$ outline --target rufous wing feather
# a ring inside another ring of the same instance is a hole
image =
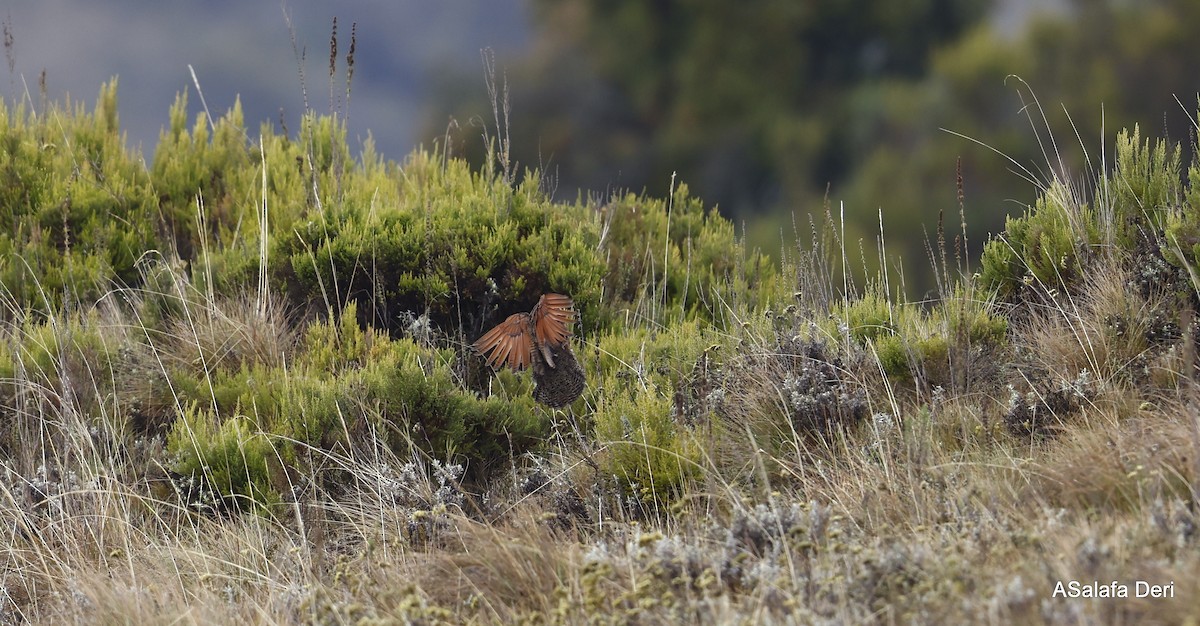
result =
[[[473,344],[474,349],[486,358],[489,365],[495,369],[505,364],[515,370],[522,370],[531,364],[533,344],[529,314],[519,313],[511,316],[487,332]]]
[[[560,294],[544,294],[531,312],[532,321],[535,331],[537,343],[555,346],[560,346],[567,342],[572,333],[572,325],[575,320],[575,312],[571,298]]]

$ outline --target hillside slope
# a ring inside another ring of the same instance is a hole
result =
[[[537,623],[1181,622],[1199,617],[1195,506],[1200,437],[1194,399],[1200,168],[1179,163],[1178,148],[1123,132],[1115,168],[1082,190],[1049,180],[1036,206],[986,245],[980,264],[967,261],[963,241],[940,229],[931,245],[940,297],[924,304],[898,301],[898,274],[851,286],[842,268],[864,255],[828,217],[814,226],[811,247],[785,251],[779,268],[741,245],[734,227],[679,186],[668,199],[629,194],[565,204],[550,201],[538,172],[515,173],[498,149],[480,170],[430,148],[395,164],[378,157],[370,142],[352,156],[340,120],[310,115],[295,137],[247,131],[237,107],[218,120],[186,119],[186,100],[178,99],[150,164],[123,145],[113,83],[93,109],[0,109],[0,459],[5,473],[0,488],[0,623],[316,622]],[[532,305],[545,292],[570,293],[580,315],[574,347],[589,381],[582,397],[561,411],[535,404],[528,375],[492,371],[467,346],[493,324]],[[1087,601],[1054,595],[1116,580],[1134,596],[1139,580],[1174,596]]]

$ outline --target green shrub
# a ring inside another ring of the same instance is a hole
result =
[[[380,415],[384,421],[382,433],[393,449],[405,451],[413,444],[436,458],[463,459],[468,461],[468,478],[479,479],[540,443],[549,432],[550,421],[546,415],[536,409],[530,397],[507,399],[496,398],[480,399],[465,392],[454,383],[448,371],[439,368],[429,373],[417,367],[394,367],[374,371],[366,383],[368,396],[378,402]]]
[[[588,405],[596,408],[589,417],[598,440],[606,450],[601,464],[606,474],[617,477],[624,489],[645,503],[664,502],[678,495],[685,482],[697,476],[695,463],[699,457],[698,439],[712,418],[710,397],[714,381],[706,378],[709,356],[733,347],[733,338],[698,318],[655,329],[639,326],[610,330],[597,337],[599,358],[584,396]]]
[[[599,359],[582,358],[593,378],[580,408],[598,407],[581,418],[611,436],[626,437],[622,418],[638,431],[610,468],[655,494],[673,493],[688,474],[678,456],[692,454],[692,430],[712,408],[700,400],[710,356],[734,344],[729,332],[743,312],[781,300],[777,273],[765,255],[745,251],[731,224],[681,186],[666,200],[628,194],[601,207],[551,202],[531,172],[518,186],[489,168],[481,172],[437,152],[418,151],[399,165],[381,159],[369,137],[357,159],[350,154],[344,122],[335,116],[306,115],[294,140],[263,124],[257,138],[246,131],[240,103],[215,120],[202,113],[189,119],[187,93],[178,94],[149,168],[137,152],[126,148],[119,132],[115,81],[104,86],[94,109],[52,107],[38,114],[0,106],[0,279],[8,291],[6,312],[27,324],[0,354],[0,371],[26,372],[51,391],[66,377],[87,382],[71,366],[107,380],[79,397],[111,404],[129,415],[146,411],[165,432],[178,470],[199,480],[225,503],[248,498],[268,509],[278,499],[270,469],[305,462],[304,449],[351,450],[375,433],[402,456],[415,447],[436,458],[466,460],[474,477],[485,476],[499,462],[538,446],[550,430],[549,414],[532,403],[527,376],[505,372],[497,378],[502,393],[484,400],[463,386],[464,343],[509,314],[529,309],[545,291],[571,294],[580,314],[579,335],[598,337]],[[86,310],[105,293],[114,293],[112,314],[129,322],[117,346],[103,336],[72,335],[78,357],[70,355],[41,317],[66,309]],[[264,318],[251,297],[282,294],[289,312]],[[414,314],[427,315],[434,332],[418,341],[404,337]],[[319,310],[326,318],[292,334],[290,322]],[[284,344],[262,352],[262,342]]]
[[[271,436],[248,418],[237,415],[223,419],[215,413],[192,405],[181,414],[168,435],[168,448],[177,458],[176,471],[198,483],[199,496],[189,504],[205,504],[257,509],[267,511],[280,502],[279,491],[272,486],[270,467],[279,465],[284,453],[273,444]]]
[[[909,350],[902,338],[897,335],[885,335],[877,339],[874,344],[876,353],[881,367],[885,374],[894,379],[899,378],[911,378]]]
[[[670,398],[653,387],[630,394],[618,392],[607,395],[595,414],[597,440],[604,448],[600,466],[606,475],[615,476],[626,491],[646,504],[666,502],[680,495],[686,481],[697,477],[698,450],[685,432],[681,432],[672,419],[672,404]]]
[[[993,312],[988,304],[973,297],[974,290],[960,290],[950,299],[940,304],[940,310],[934,313],[935,317],[941,316],[947,320],[949,336],[956,341],[964,341],[968,345],[984,347],[1000,346],[1005,343],[1009,324],[1006,318]]]
[[[886,297],[878,294],[872,290],[868,290],[864,295],[859,298],[844,303],[833,313],[833,319],[845,324],[845,330],[853,340],[862,345],[868,340],[891,335],[898,329],[894,318],[897,314],[897,310]],[[834,336],[841,336],[841,332]]]
[[[119,338],[110,335],[111,329],[106,328],[95,311],[84,314],[66,315],[54,320],[43,320],[39,316],[26,314],[18,326],[13,326],[6,351],[8,364],[0,367],[12,371],[8,381],[19,385],[31,385],[40,392],[32,396],[45,398],[52,406],[65,403],[85,417],[98,417],[101,403],[108,403],[119,389]]]
[[[1111,226],[1116,228],[1116,243],[1124,250],[1131,251],[1148,239],[1152,240],[1162,235],[1172,217],[1180,214],[1180,203],[1182,199],[1180,153],[1178,145],[1171,146],[1164,140],[1156,140],[1152,148],[1150,139],[1142,141],[1139,128],[1135,125],[1133,131],[1123,130],[1117,135],[1115,169],[1108,184],[1113,215]]]
[[[1185,270],[1196,265],[1200,248],[1200,162],[1194,161],[1188,170],[1186,185],[1181,179],[1181,153],[1179,147],[1162,140],[1143,140],[1136,125],[1132,132],[1124,130],[1117,135],[1114,171],[1098,184],[1098,210],[1092,210],[1078,198],[1078,194],[1056,179],[1039,197],[1033,208],[1020,218],[1007,218],[1004,235],[987,242],[983,253],[981,276],[983,285],[1009,300],[1016,299],[1028,284],[1055,291],[1078,290],[1078,278],[1088,271],[1097,252],[1118,257],[1121,263],[1136,270],[1135,282],[1145,292],[1162,289],[1187,291]]]
[[[356,300],[361,318],[396,331],[403,312],[427,312],[436,328],[451,329],[463,324],[473,334],[516,310],[528,310],[544,292],[568,292],[575,300],[585,328],[595,324],[604,264],[595,247],[598,235],[594,221],[580,219],[583,211],[553,204],[530,184],[512,190],[499,181],[483,179],[460,161],[443,162],[437,155],[418,151],[407,160],[397,181],[381,177],[381,183],[400,187],[396,203],[357,204],[350,202],[313,214],[292,233],[281,236],[272,252],[273,267],[295,302],[335,304]],[[499,301],[515,308],[494,315],[490,307]]]
[[[179,460],[177,471],[184,473],[207,463],[208,450],[177,434],[180,428],[220,435],[226,439],[220,450],[229,449],[235,439],[245,434],[243,426],[226,426],[229,421],[242,420],[272,438],[276,456],[295,463],[305,448],[346,452],[371,446],[364,438],[376,435],[399,456],[406,459],[417,449],[434,458],[467,461],[471,480],[483,479],[506,461],[537,446],[547,435],[550,422],[527,395],[481,399],[460,387],[452,372],[456,358],[454,351],[420,345],[411,338],[391,339],[372,328],[360,329],[355,319],[355,306],[352,302],[342,316],[309,325],[292,360],[285,365],[249,361],[204,369],[199,363],[171,369],[172,388],[186,409],[177,419],[204,422],[199,424],[177,422],[168,449]],[[246,495],[267,506],[276,496],[267,484],[236,483],[223,476],[207,482],[222,497]]]
[[[1073,287],[1083,270],[1080,254],[1088,249],[1089,245],[1097,240],[1097,226],[1093,212],[1086,206],[1074,201],[1070,192],[1059,183],[1054,183],[1048,191],[1038,198],[1034,207],[1021,217],[1007,217],[1004,235],[988,241],[983,251],[981,278],[985,289],[995,290],[1003,297],[1015,296],[1026,285],[1036,285],[1042,288],[1062,291]]]
[[[678,319],[695,316],[714,321],[724,314],[726,306],[740,303],[761,307],[780,299],[778,273],[768,257],[756,251],[747,251],[736,236],[732,223],[691,195],[686,185],[680,185],[669,200],[629,194],[611,201],[598,210],[605,229],[603,246],[608,262],[603,286],[616,307],[634,307],[640,304],[645,312],[661,309],[669,316],[662,319]]]
[[[364,330],[357,323],[357,303],[351,302],[345,309],[340,316],[336,318],[330,311],[330,319],[311,324],[307,329],[302,340],[305,362],[319,370],[335,374],[344,369],[364,367],[372,349],[386,343],[386,339],[371,328]]]
[[[952,294],[929,309],[910,302],[892,303],[872,287],[860,298],[835,305],[828,320],[821,322],[820,331],[824,337],[847,337],[854,345],[851,349],[871,346],[880,369],[894,383],[919,382],[923,389],[952,385],[957,372],[959,384],[967,379],[961,378],[986,358],[991,358],[1006,343],[1007,319],[993,311],[992,303],[978,298],[973,282],[957,287]]]
[[[156,201],[150,180],[137,155],[126,150],[117,123],[116,80],[103,86],[92,114],[80,108],[52,106],[36,116],[21,106],[12,111],[0,102],[0,240],[0,280],[19,307],[33,307],[44,313],[54,309],[65,302],[92,302],[106,291],[113,280],[134,284],[139,279],[134,263],[146,251],[158,247]]]
[[[197,115],[191,131],[187,130],[187,95],[185,91],[177,96],[169,112],[169,127],[161,132],[150,173],[157,189],[161,213],[179,256],[186,261],[196,258],[202,235],[213,247],[229,242],[240,222],[254,214],[258,162],[253,162],[246,135],[240,101],[236,101],[228,113],[217,120],[210,120],[203,111]],[[207,232],[198,233],[198,221],[202,223]]]

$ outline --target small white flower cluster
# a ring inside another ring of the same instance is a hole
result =
[[[871,420],[872,429],[871,438],[866,450],[873,454],[879,455],[883,450],[886,444],[887,439],[895,428],[895,420],[891,413],[884,412],[879,412],[872,415]]]
[[[33,477],[26,478],[18,476],[14,473],[7,471],[9,484],[19,485],[24,482],[24,488],[15,490],[15,494],[24,494],[28,500],[24,504],[32,511],[55,517],[64,515],[66,499],[69,494],[95,488],[95,480],[86,485],[74,470],[60,471],[41,464],[35,469]]]
[[[405,528],[407,539],[415,543],[435,542],[440,535],[452,527],[451,509],[461,510],[464,503],[464,494],[459,486],[459,480],[465,472],[465,467],[460,464],[445,463],[433,458],[428,465],[413,461],[404,464],[397,469],[387,466],[379,467],[377,472],[381,495],[392,500],[393,504],[406,510],[407,521]]]
[[[402,507],[429,510],[439,506],[461,508],[464,496],[458,484],[466,469],[462,464],[444,463],[434,458],[430,463],[428,475],[425,464],[410,461],[398,467],[385,463],[378,463],[370,467],[367,477],[380,497],[391,504]]]
[[[464,494],[458,485],[465,472],[465,466],[457,463],[449,464],[444,464],[435,458],[432,462],[433,468],[433,474],[438,483],[438,487],[434,494],[434,499],[436,503],[449,507],[461,508],[464,502]]]
[[[1034,432],[1046,426],[1045,420],[1050,417],[1059,420],[1077,411],[1096,397],[1097,389],[1097,382],[1091,372],[1085,368],[1078,373],[1073,380],[1063,381],[1049,389],[1041,390],[1035,389],[1021,394],[1012,384],[1008,385],[1009,397],[1004,420],[1013,428],[1022,432]]]
[[[418,343],[422,345],[432,345],[436,334],[436,330],[433,326],[429,316],[425,313],[418,315],[410,311],[405,311],[400,314],[401,320],[408,334]]]
[[[706,407],[709,412],[716,412],[724,403],[726,396],[726,391],[724,387],[716,387],[709,392],[709,393],[705,398]]]
[[[863,393],[838,379],[834,367],[828,363],[806,359],[799,371],[787,374],[781,385],[781,390],[788,401],[793,421],[799,426],[824,430],[834,421],[839,421],[860,412],[865,406],[865,397]]]

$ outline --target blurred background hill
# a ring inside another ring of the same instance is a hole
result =
[[[510,92],[512,149],[520,165],[545,169],[559,198],[598,197],[625,189],[666,196],[673,174],[742,227],[750,243],[778,256],[808,237],[808,216],[844,201],[851,243],[862,238],[871,265],[881,210],[891,256],[903,261],[909,295],[920,297],[930,286],[924,243],[945,211],[948,232],[958,231],[957,164],[960,158],[971,256],[1036,194],[997,149],[1044,181],[1062,161],[1069,179],[1084,186],[1118,129],[1136,124],[1190,146],[1200,80],[1200,4],[1184,0],[1064,0],[1046,3],[1012,0],[902,0],[871,2],[762,0],[748,5],[706,0],[483,0],[442,2],[277,2],[143,3],[123,0],[112,2],[7,3],[5,18],[7,80],[0,80],[7,98],[38,101],[42,71],[47,97],[92,100],[102,80],[120,75],[121,126],[150,154],[176,92],[192,88],[191,63],[213,114],[226,110],[240,94],[248,121],[293,125],[305,107],[347,115],[352,140],[371,132],[382,153],[398,161],[416,144],[448,140],[453,153],[479,160],[483,152],[480,123],[493,124],[479,50],[490,47]],[[328,42],[335,13],[343,53],[356,23],[356,68],[348,102],[341,76],[333,89],[328,76]],[[988,148],[941,129],[978,139]]]

